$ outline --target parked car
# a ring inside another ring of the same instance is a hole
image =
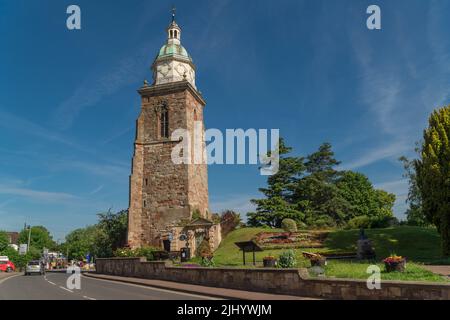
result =
[[[16,268],[13,262],[9,261],[9,259],[1,259],[0,262],[0,272],[14,272]]]
[[[45,273],[45,271],[44,264],[40,262],[42,261],[37,260],[29,261],[26,267],[25,274],[26,276],[35,273],[42,275],[46,274]]]

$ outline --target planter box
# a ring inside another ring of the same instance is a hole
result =
[[[404,258],[402,261],[398,262],[393,262],[389,263],[385,262],[385,267],[387,272],[393,272],[395,271],[400,272],[404,272],[406,267],[406,261]]]

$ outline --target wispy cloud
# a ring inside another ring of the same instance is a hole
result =
[[[147,45],[139,49],[135,54],[125,58],[110,70],[100,76],[92,75],[81,84],[70,97],[61,103],[57,108],[53,117],[56,124],[60,129],[65,129],[70,128],[74,121],[85,108],[93,106],[106,97],[114,93],[123,87],[137,82],[144,79],[145,72],[148,72],[146,67],[149,61],[149,53],[153,46]]]
[[[54,142],[57,142],[74,147],[80,147],[68,139],[57,133],[47,129],[42,126],[22,117],[15,115],[4,110],[0,108],[0,128],[3,128],[14,131],[19,131],[25,134],[30,135]]]
[[[80,170],[92,175],[99,176],[103,176],[109,178],[115,178],[122,179],[130,174],[130,165],[128,166],[123,165],[119,164],[113,164],[106,162],[92,162],[81,160],[61,159],[52,163],[51,170]]]
[[[233,210],[241,214],[241,218],[245,218],[247,212],[255,211],[255,207],[251,202],[250,204],[250,199],[257,198],[257,196],[253,195],[229,195],[225,197],[223,195],[219,198],[211,198],[211,209],[215,212],[219,213],[225,210]]]
[[[68,193],[54,192],[43,191],[30,189],[11,186],[0,185],[0,194],[11,195],[29,199],[47,202],[65,202],[65,201],[78,199],[78,197],[74,195]]]
[[[355,159],[342,165],[341,169],[347,170],[351,170],[363,167],[384,159],[390,158],[395,159],[399,158],[399,156],[411,150],[411,148],[406,140],[403,139],[399,140],[395,140],[386,144],[369,149],[365,150],[364,153]]]
[[[104,185],[99,185],[98,187],[93,190],[88,194],[93,195],[101,191],[104,187]]]

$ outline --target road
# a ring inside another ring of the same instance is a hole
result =
[[[215,298],[210,297],[190,294],[161,289],[97,279],[81,276],[81,288],[70,290],[65,286],[69,275],[64,273],[48,273],[44,276],[37,275],[27,276],[19,274],[6,279],[0,279],[0,300],[210,300]]]

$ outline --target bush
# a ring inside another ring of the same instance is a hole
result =
[[[293,268],[297,266],[297,260],[296,258],[295,253],[293,250],[289,250],[284,252],[279,256],[278,265],[279,267],[284,268]]]
[[[297,225],[295,221],[292,219],[286,218],[282,220],[281,224],[281,228],[286,231],[289,232],[296,232],[297,230]]]
[[[386,228],[398,225],[399,223],[398,219],[394,217],[384,216],[382,217],[374,217],[371,222],[371,228]]]
[[[193,221],[201,218],[201,214],[199,209],[195,209],[192,213],[192,215],[191,220]]]
[[[203,239],[198,248],[197,249],[197,255],[203,258],[204,257],[208,257],[212,256],[212,251],[210,247],[209,241],[207,239]]]
[[[137,256],[142,257],[144,257],[148,260],[146,261],[151,261],[155,260],[154,253],[156,251],[160,251],[160,249],[148,246],[144,247],[143,247],[136,249],[136,252]]]
[[[363,228],[366,229],[371,227],[372,220],[367,216],[365,215],[361,215],[363,216],[358,216],[351,219],[347,222],[347,228],[350,229],[359,229]]]
[[[241,223],[241,219],[239,214],[231,210],[227,210],[223,212],[220,218],[220,221],[222,238],[225,238],[228,234],[236,229]]]
[[[118,248],[114,253],[114,257],[135,257],[135,251],[133,249],[129,248]]]
[[[307,224],[308,225],[311,227],[320,229],[323,228],[335,227],[336,226],[336,222],[334,221],[332,217],[323,215],[314,219],[312,218],[308,219]]]
[[[200,264],[203,267],[214,267],[215,265],[215,264],[214,260],[212,256],[208,257],[202,257]]]
[[[137,249],[125,248],[120,248],[115,251],[114,254],[115,257],[144,257],[148,260],[146,261],[151,261],[155,260],[154,256],[154,252],[157,251],[161,251],[157,248],[152,247],[148,246],[145,246],[147,247],[135,248]]]

